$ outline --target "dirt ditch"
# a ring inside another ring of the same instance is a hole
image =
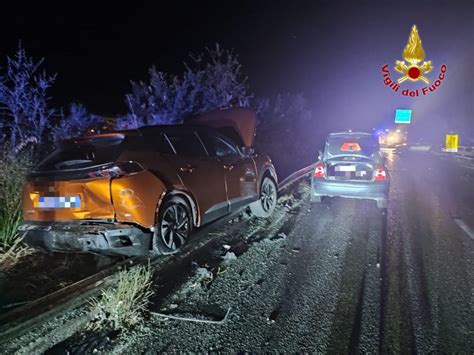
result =
[[[21,258],[17,263],[0,271],[0,315],[10,311],[15,308],[65,287],[94,274],[124,259],[120,257],[117,258],[88,254],[43,253],[38,251]]]

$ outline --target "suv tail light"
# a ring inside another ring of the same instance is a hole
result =
[[[139,164],[135,162],[119,162],[117,163],[109,164],[100,166],[88,171],[87,174],[89,178],[116,178],[125,176],[136,173],[143,170],[143,167]]]
[[[320,162],[316,164],[315,170],[313,176],[316,178],[324,178],[325,176],[325,172],[324,163]]]
[[[387,179],[386,171],[385,170],[383,166],[380,166],[376,168],[375,173],[375,181],[383,181]]]

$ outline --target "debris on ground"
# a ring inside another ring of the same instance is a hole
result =
[[[222,258],[224,263],[228,263],[232,262],[232,261],[237,259],[237,257],[235,253],[231,251],[228,251]]]
[[[220,320],[215,320],[202,318],[206,316],[200,316],[200,318],[177,316],[155,312],[151,312],[152,315],[167,319],[170,319],[183,321],[194,322],[212,324],[223,324],[227,319],[230,313],[231,309],[231,307],[229,307],[224,317]]]

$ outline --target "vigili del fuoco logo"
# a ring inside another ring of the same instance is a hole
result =
[[[399,93],[404,96],[412,97],[425,96],[437,90],[441,85],[445,77],[447,71],[447,67],[444,63],[440,67],[438,77],[430,79],[430,74],[434,67],[431,60],[425,61],[425,53],[416,25],[413,25],[407,44],[402,54],[405,61],[396,60],[394,69],[402,75],[397,80],[393,80],[387,64],[383,65],[381,69],[383,77],[384,84],[395,92]],[[407,81],[416,82],[421,81],[428,84],[420,88],[410,89],[409,88],[401,89],[403,83]]]

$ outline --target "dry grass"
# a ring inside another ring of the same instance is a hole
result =
[[[116,286],[103,291],[101,297],[93,299],[91,303],[91,309],[93,317],[91,328],[96,330],[103,329],[107,329],[122,330],[127,329],[141,322],[148,305],[150,296],[154,293],[151,288],[152,282],[152,272],[149,266],[137,266],[132,269],[120,272],[119,276],[119,280]]]
[[[5,250],[0,246],[0,264],[3,271],[10,269],[17,264],[19,260],[29,255],[33,254],[36,251],[32,248],[21,244],[22,238],[18,238],[14,245]]]
[[[30,164],[30,160],[25,156],[20,156],[12,157],[6,154],[7,148],[4,154],[0,156],[0,263],[4,270],[11,267],[17,263],[19,259],[33,253],[32,249],[21,244],[22,237],[18,229],[22,221],[21,201],[22,195],[22,189],[25,175]]]
[[[10,249],[14,245],[15,245],[20,237],[18,229],[22,221],[21,202],[21,195],[24,177],[29,165],[28,159],[17,157],[13,158],[6,155],[0,156],[0,248],[4,253]]]

